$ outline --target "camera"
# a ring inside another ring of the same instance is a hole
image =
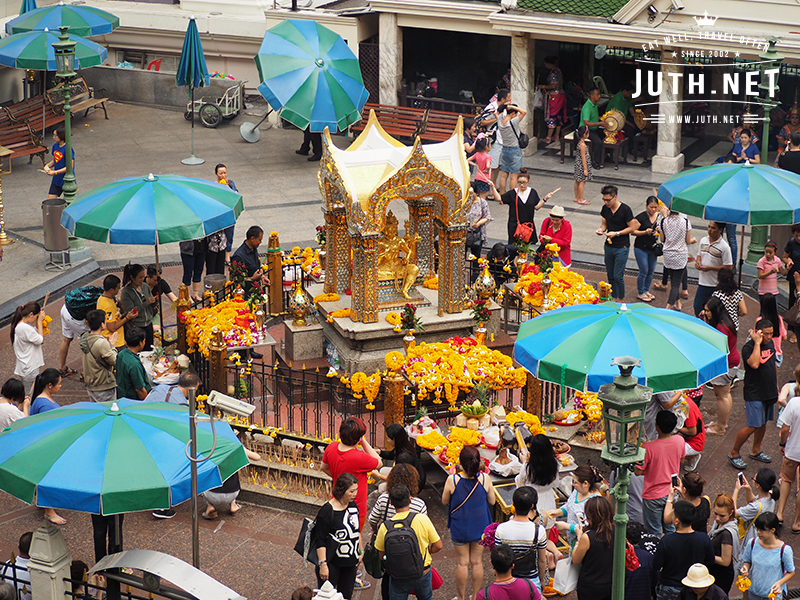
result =
[[[683,10],[685,7],[682,1],[680,0],[671,0],[672,7],[676,10]]]
[[[678,487],[679,485],[679,478],[677,474],[673,474],[671,477],[671,482],[673,487]]]
[[[239,416],[248,417],[254,412],[255,406],[227,395],[221,393],[215,390],[210,393],[207,400],[208,405],[219,409],[221,412],[234,414]]]
[[[746,479],[743,473],[744,472],[739,472],[738,475],[738,477],[740,485],[744,486],[746,482]]]

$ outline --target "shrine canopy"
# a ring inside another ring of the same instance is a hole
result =
[[[370,111],[368,122],[362,133],[348,148],[343,150],[330,143],[330,137],[326,134],[326,145],[329,150],[341,184],[353,208],[358,205],[368,219],[367,230],[377,226],[379,232],[383,222],[383,215],[375,212],[376,193],[380,195],[400,177],[405,183],[418,178],[419,185],[438,184],[449,189],[446,196],[451,196],[447,213],[456,210],[458,205],[468,206],[470,183],[469,170],[463,146],[463,122],[460,117],[452,136],[441,143],[422,144],[417,137],[413,145],[408,146],[389,135],[380,124],[374,112]],[[369,216],[378,218],[373,220]]]

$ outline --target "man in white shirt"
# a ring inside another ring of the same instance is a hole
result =
[[[783,457],[780,482],[781,496],[778,500],[776,514],[783,518],[783,511],[793,483],[796,477],[797,470],[800,465],[800,397],[796,396],[790,399],[780,415],[779,420],[782,424],[779,443]],[[800,530],[800,501],[795,510],[795,515],[792,527],[793,531]]]
[[[518,578],[530,579],[541,592],[543,587],[540,574],[545,573],[547,568],[546,550],[547,546],[547,531],[538,521],[539,515],[535,513],[538,500],[538,495],[535,489],[529,486],[524,486],[515,490],[513,497],[513,503],[515,510],[515,515],[509,520],[499,525],[495,532],[495,545],[506,544],[511,547],[514,552],[514,564],[512,575]],[[531,521],[529,517],[534,517],[537,521]]]
[[[718,273],[720,269],[733,269],[733,260],[729,244],[721,237],[725,226],[715,221],[709,221],[707,228],[708,236],[703,237],[700,241],[699,251],[695,261],[695,267],[699,272],[697,289],[694,301],[694,313],[698,318],[715,289],[718,281]]]
[[[0,580],[4,579],[9,583],[16,586],[18,600],[31,600],[31,591],[30,574],[27,569],[30,558],[29,554],[32,537],[32,532],[26,532],[19,538],[18,547],[19,555],[15,557],[14,567],[7,563],[0,572]]]
[[[194,388],[196,392],[201,380],[196,374],[186,370],[181,375],[177,385],[170,385],[162,384],[155,386],[147,396],[144,401],[149,402],[167,402],[180,405],[188,406],[189,389]]]

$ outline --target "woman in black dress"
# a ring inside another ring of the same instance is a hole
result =
[[[612,587],[614,526],[613,521],[613,512],[610,503],[604,497],[596,496],[587,499],[585,507],[586,531],[581,534],[578,543],[572,553],[572,563],[582,565],[578,579],[577,590],[578,600],[610,600]]]

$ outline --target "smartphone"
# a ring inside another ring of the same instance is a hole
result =
[[[679,485],[679,478],[677,474],[673,474],[671,477],[671,482],[673,487],[678,487]]]
[[[746,479],[743,473],[744,472],[739,472],[738,475],[738,477],[740,485],[744,486],[746,483]]]

